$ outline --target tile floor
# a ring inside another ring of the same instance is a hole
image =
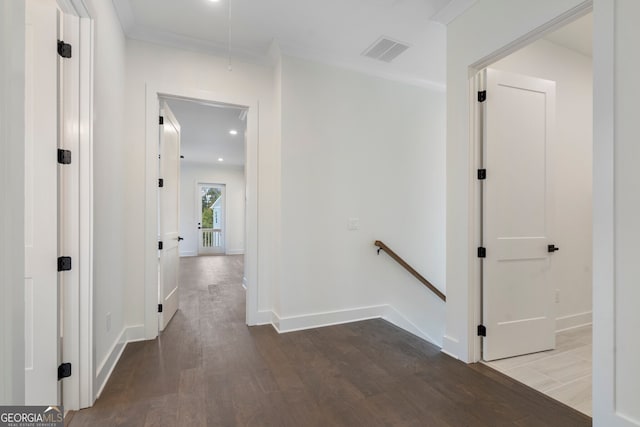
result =
[[[586,326],[558,333],[556,337],[556,349],[554,350],[494,361],[485,363],[493,368],[521,382],[590,416],[592,415],[592,395],[591,391],[592,377],[592,326]]]

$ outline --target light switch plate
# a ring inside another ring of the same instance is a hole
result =
[[[358,230],[360,225],[359,218],[349,218],[348,220],[347,229],[351,231],[353,231]]]

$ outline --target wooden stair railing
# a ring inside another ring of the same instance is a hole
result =
[[[410,273],[437,296],[443,301],[446,302],[446,296],[430,282],[419,273],[398,255],[385,244],[377,239],[373,244],[378,247],[378,255],[381,249],[383,250],[393,259]]]

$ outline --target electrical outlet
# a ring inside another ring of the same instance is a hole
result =
[[[106,315],[106,330],[108,333],[111,329],[111,314],[109,311]]]
[[[558,303],[560,302],[560,289],[556,289],[555,292],[555,302]]]

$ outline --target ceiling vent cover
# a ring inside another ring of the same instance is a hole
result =
[[[385,36],[381,37],[362,53],[361,55],[386,62],[390,62],[410,47],[408,44],[394,40]]]

